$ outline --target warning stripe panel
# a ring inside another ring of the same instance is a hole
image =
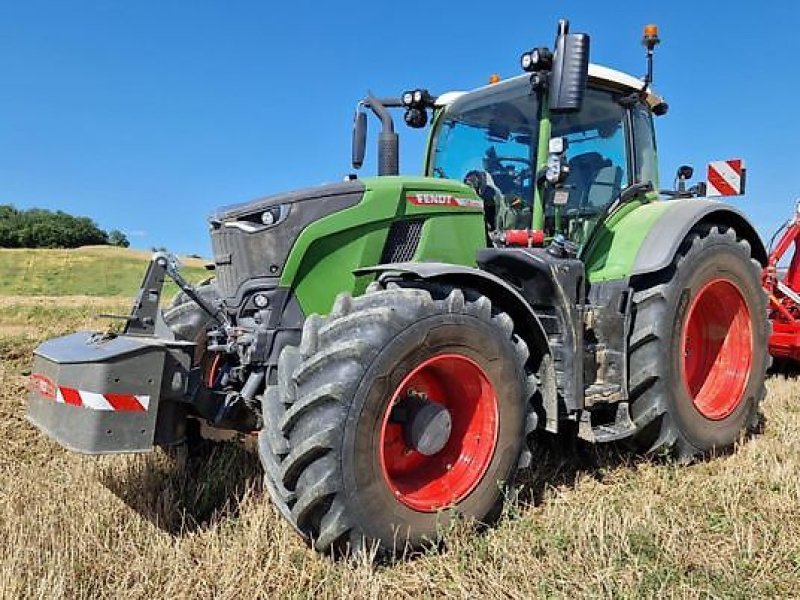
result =
[[[738,175],[741,176],[743,167],[742,160],[738,159],[732,160],[725,161],[728,166]]]
[[[104,397],[108,401],[115,411],[124,411],[141,412],[146,410],[146,406],[144,406],[136,396],[117,394],[105,394]]]
[[[737,195],[737,191],[718,171],[709,169],[708,180],[709,192],[712,193],[716,192],[715,195],[730,196]]]
[[[94,410],[124,412],[146,412],[149,407],[150,396],[144,395],[118,394],[107,393],[103,394],[85,391],[63,386],[57,386],[54,400],[57,402]]]
[[[80,394],[77,390],[70,388],[62,387],[58,387],[58,393],[57,398],[63,398],[64,403],[76,406],[82,406],[83,404]]]
[[[723,161],[716,161],[709,163],[708,167],[707,182],[707,192],[709,196],[733,196],[743,194],[742,188],[744,168],[744,162],[740,159]]]

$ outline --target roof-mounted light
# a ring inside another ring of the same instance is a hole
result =
[[[433,106],[433,98],[426,89],[416,89],[407,91],[402,94],[401,99],[403,106],[407,108],[413,108],[424,109]]]
[[[659,29],[657,25],[653,24],[649,24],[644,27],[643,43],[646,47],[651,48],[660,43],[659,33]]]
[[[547,48],[535,48],[522,54],[520,60],[522,69],[527,72],[545,71],[552,68],[553,58],[552,52]]]

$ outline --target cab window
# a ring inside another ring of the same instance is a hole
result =
[[[654,188],[658,189],[658,182],[657,150],[652,115],[648,109],[640,104],[633,109],[632,118],[635,143],[635,163],[636,167],[635,180],[642,183],[653,182]]]
[[[533,197],[538,133],[537,103],[536,96],[531,93],[530,86],[512,83],[507,85],[501,84],[455,101],[445,114],[435,136],[431,165],[432,176],[465,181],[472,186],[484,201],[485,214],[489,229],[511,229],[529,227]]]
[[[618,197],[622,189],[630,183],[626,138],[626,117],[625,110],[610,92],[590,88],[587,92],[582,109],[578,113],[555,115],[552,120],[552,137],[565,137],[568,143],[566,155],[570,169],[565,186],[570,195],[564,213],[566,217],[597,214],[607,205]]]

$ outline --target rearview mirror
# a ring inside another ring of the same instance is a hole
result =
[[[359,170],[362,166],[364,161],[366,144],[367,130],[367,114],[357,109],[354,119],[352,145],[352,167]]]
[[[556,42],[549,88],[550,92],[549,103],[550,111],[556,113],[575,112],[580,110],[587,85],[590,48],[590,37],[586,34],[568,34],[568,22],[561,20],[559,24],[559,31]]]

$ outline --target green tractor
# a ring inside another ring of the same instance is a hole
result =
[[[181,443],[203,426],[257,435],[266,488],[277,509],[317,550],[336,554],[376,546],[385,554],[435,541],[441,526],[456,516],[478,523],[492,523],[517,472],[531,465],[531,445],[542,430],[600,443],[623,440],[643,452],[671,453],[681,460],[728,449],[757,422],[768,359],[766,307],[759,274],[767,253],[746,216],[725,203],[701,198],[702,183],[688,190],[682,180],[676,191],[660,191],[653,119],[668,107],[650,88],[657,30],[647,28],[648,74],[643,80],[589,63],[589,36],[571,33],[562,20],[553,49],[537,48],[522,55],[523,75],[472,91],[433,96],[420,88],[393,98],[368,97],[360,103],[354,126],[354,166],[363,163],[368,110],[382,121],[377,147],[379,175],[272,196],[219,210],[209,221],[214,257],[214,278],[195,288],[184,281],[170,256],[155,254],[121,335],[80,332],[44,342],[36,351],[28,418],[65,447],[84,453],[140,452]],[[423,177],[398,176],[398,138],[389,109],[401,108],[408,126],[431,127]],[[168,309],[159,309],[164,276],[171,276],[183,290]]]

